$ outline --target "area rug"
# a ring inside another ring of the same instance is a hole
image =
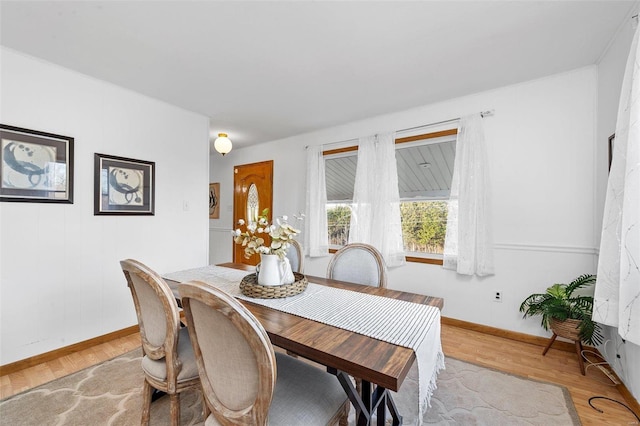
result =
[[[565,387],[529,380],[447,357],[446,368],[438,377],[438,387],[431,400],[431,405],[422,420],[425,425],[580,425],[575,408]],[[140,367],[140,350],[135,350],[121,356],[0,401],[0,425],[12,426],[17,425],[95,425],[126,426],[139,424],[141,415],[141,393],[143,378]],[[409,402],[416,400],[413,392],[418,392],[416,370],[412,368],[399,393],[393,395],[399,410],[404,416],[403,424],[417,424],[417,408]],[[181,396],[181,425],[197,425],[202,423],[200,394],[195,391],[186,391]],[[151,425],[169,425],[169,398],[164,397],[152,403]],[[349,418],[353,423],[353,409]]]

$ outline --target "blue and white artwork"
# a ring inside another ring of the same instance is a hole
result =
[[[144,206],[144,174],[142,170],[133,169],[118,167],[109,167],[108,172],[108,201],[110,205]]]
[[[66,192],[66,164],[56,162],[57,154],[57,148],[54,146],[35,144],[7,139],[2,139],[2,188],[54,191]]]

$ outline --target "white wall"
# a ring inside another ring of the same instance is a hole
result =
[[[618,106],[626,62],[634,32],[634,23],[632,19],[628,19],[601,60],[598,65],[598,108],[597,121],[598,125],[597,140],[597,150],[598,160],[596,193],[597,197],[597,234],[599,247],[601,225],[603,215],[608,173],[608,137],[615,132]],[[640,400],[640,346],[621,341],[617,328],[605,327],[606,344],[598,348],[637,400]]]
[[[211,236],[210,245],[212,264],[232,260],[232,242],[227,230],[232,228],[233,182],[233,166],[274,159],[274,215],[292,214],[305,209],[305,146],[346,140],[382,131],[403,129],[444,120],[494,108],[495,115],[484,119],[492,178],[496,275],[482,279],[460,276],[439,266],[413,263],[389,271],[389,288],[443,297],[445,301],[444,316],[533,335],[550,336],[539,324],[539,316],[524,320],[517,308],[530,293],[541,292],[554,282],[566,283],[581,274],[596,272],[608,158],[606,149],[607,137],[613,132],[623,69],[631,37],[630,29],[625,29],[601,64],[537,80],[393,114],[377,117],[291,138],[268,142],[250,148],[236,149],[224,157],[215,154],[211,156],[210,182],[221,182],[221,218],[210,222]],[[633,394],[638,399],[640,352],[637,346],[622,342],[615,331],[608,329],[608,346],[600,348]],[[329,257],[306,259],[305,273],[324,277]],[[503,302],[492,301],[495,289],[503,293]]]
[[[221,219],[211,221],[211,226],[230,229],[232,225],[233,165],[274,159],[274,215],[292,214],[305,209],[305,146],[340,141],[391,129],[397,130],[448,119],[489,109],[495,109],[495,115],[484,119],[494,193],[493,197],[496,275],[483,279],[459,276],[438,266],[412,263],[390,270],[388,287],[442,297],[445,301],[444,316],[536,335],[550,335],[539,327],[539,318],[522,320],[518,308],[522,300],[531,293],[541,292],[553,282],[567,282],[581,274],[595,272],[595,244],[594,225],[596,209],[594,191],[595,171],[596,67],[593,66],[546,78],[393,114],[373,118],[330,129],[232,151],[224,157],[212,155],[210,177],[212,182],[221,182]],[[307,274],[324,276],[329,257],[308,259],[305,267]],[[211,242],[212,251],[231,260],[231,238],[227,235]],[[492,300],[495,289],[503,293],[503,303],[497,303]]]
[[[68,136],[75,137],[75,175],[74,204],[0,203],[0,364],[5,364],[137,324],[131,297],[118,262],[126,257],[136,258],[161,273],[204,265],[208,254],[207,216],[208,144],[208,118],[192,113],[4,48],[1,52],[1,123]],[[156,216],[93,216],[94,152],[156,162]],[[184,211],[184,200],[190,207]]]

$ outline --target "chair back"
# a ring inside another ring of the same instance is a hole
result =
[[[275,354],[267,333],[255,317],[235,299],[223,291],[200,282],[195,281],[178,285],[180,293],[202,385],[205,402],[218,422],[222,424],[265,425],[267,421],[277,376]]]
[[[290,245],[286,253],[286,257],[288,258],[293,272],[303,273],[304,267],[304,253],[302,247],[299,242],[295,240],[291,240]]]
[[[143,351],[150,359],[157,360],[167,357],[167,365],[174,365],[174,355],[177,351],[178,337],[178,332],[180,325],[179,310],[174,296],[169,286],[157,273],[140,262],[132,259],[128,259],[120,262],[123,272],[125,276],[133,298],[139,325]],[[178,371],[170,371],[167,378],[171,380],[172,374],[174,382]]]
[[[334,254],[329,263],[327,271],[327,278],[378,287],[387,288],[387,274],[386,265],[380,252],[374,247],[370,245],[362,243],[351,243],[343,247]]]

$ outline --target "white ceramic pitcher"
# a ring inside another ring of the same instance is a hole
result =
[[[261,262],[256,267],[256,271],[258,279],[258,284],[266,286],[273,286],[293,283],[295,280],[288,258],[280,259],[278,255],[261,254]]]

